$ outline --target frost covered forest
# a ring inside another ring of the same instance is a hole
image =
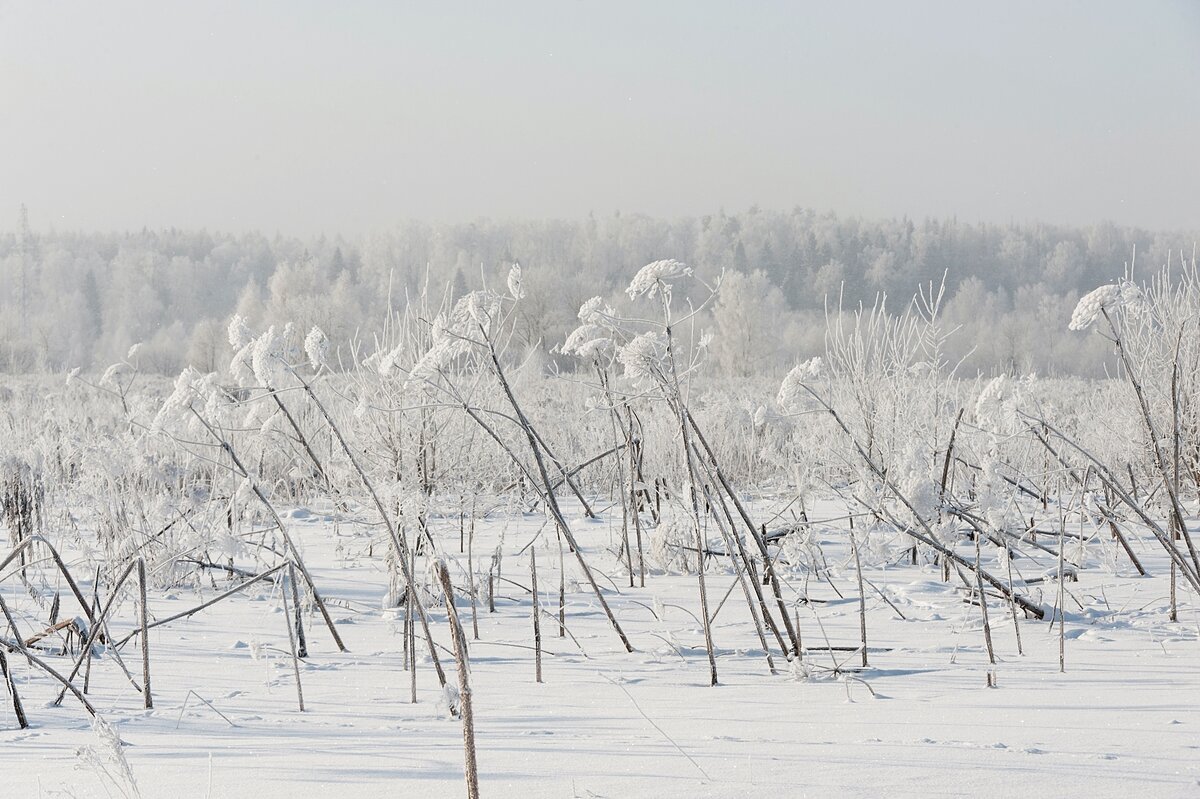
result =
[[[697,323],[716,334],[710,371],[733,375],[780,374],[797,361],[823,352],[826,308],[851,310],[886,295],[891,310],[900,313],[918,287],[945,280],[944,322],[959,329],[946,353],[970,372],[1098,376],[1113,363],[1100,343],[1063,333],[1077,298],[1095,286],[1119,277],[1132,257],[1153,268],[1191,254],[1196,232],[1156,232],[1104,223],[1088,227],[968,224],[949,220],[866,220],[798,208],[788,213],[760,210],[669,220],[620,213],[570,221],[495,221],[434,225],[413,222],[357,239],[322,236],[306,240],[260,234],[229,235],[201,230],[166,230],[96,234],[51,231],[24,207],[0,237],[0,278],[8,289],[0,294],[0,373],[104,369],[140,342],[138,366],[145,373],[174,374],[186,365],[212,372],[222,361],[225,325],[235,312],[259,326],[321,326],[336,347],[369,343],[392,309],[402,308],[420,293],[458,297],[502,280],[513,262],[522,265],[528,294],[514,321],[514,347],[543,359],[571,329],[580,303],[597,294],[618,305],[629,268],[661,258],[678,258],[709,280],[727,273],[721,299],[703,311]]]

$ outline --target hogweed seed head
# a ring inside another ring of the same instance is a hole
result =
[[[282,372],[285,344],[284,338],[276,333],[276,327],[272,326],[254,341],[251,357],[251,363],[255,378],[262,384],[266,386],[275,385]]]
[[[634,299],[643,295],[647,295],[652,298],[661,291],[665,296],[670,290],[671,286],[666,281],[675,278],[689,276],[693,273],[692,269],[681,262],[673,259],[666,259],[653,262],[641,268],[636,274],[626,290],[627,294]]]
[[[609,323],[617,312],[599,296],[595,296],[584,302],[579,309],[578,317],[582,322],[599,325]]]
[[[1104,310],[1113,311],[1123,309],[1130,313],[1137,315],[1145,312],[1146,300],[1143,291],[1136,285],[1126,280],[1119,283],[1101,286],[1085,295],[1079,300],[1073,312],[1068,330],[1077,331],[1085,330],[1091,326]]]
[[[608,329],[599,325],[590,323],[585,323],[574,329],[561,347],[561,352],[568,355],[574,355],[585,360],[594,357],[599,357],[612,352],[614,344]]]
[[[654,331],[640,334],[618,350],[616,356],[618,361],[625,367],[624,376],[637,383],[652,379],[661,368],[666,352],[666,342],[664,334]]]

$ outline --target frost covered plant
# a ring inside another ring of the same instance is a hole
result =
[[[624,367],[624,376],[637,384],[645,383],[653,380],[661,373],[667,349],[666,337],[658,331],[650,331],[635,337],[617,351],[616,358]]]
[[[650,554],[654,561],[664,570],[678,569],[684,572],[691,572],[691,563],[688,555],[689,549],[694,548],[697,540],[692,515],[668,502],[663,508],[659,522],[650,532]]]
[[[448,314],[438,314],[432,325],[430,346],[407,372],[407,382],[419,382],[432,380],[458,358],[470,352],[474,344],[483,344],[479,337],[482,329],[484,337],[491,335],[491,329],[500,316],[502,296],[487,290],[476,290],[465,295],[458,300]],[[391,376],[409,346],[408,342],[402,342],[378,359],[370,359],[369,363],[383,377]]]
[[[442,718],[453,720],[459,719],[461,714],[461,696],[458,687],[452,683],[447,682],[439,693],[436,707]]]
[[[560,349],[562,353],[575,356],[583,360],[598,359],[613,354],[615,345],[610,331],[598,325],[585,323],[576,328],[568,337]]]
[[[509,272],[507,279],[507,286],[511,297],[515,300],[519,300],[524,298],[526,294],[522,281],[522,270],[519,263],[514,263]]]
[[[80,764],[89,768],[115,787],[121,796],[131,799],[136,799],[141,796],[136,780],[122,749],[124,745],[117,732],[107,721],[98,715],[93,718],[92,728],[96,739],[94,744],[81,747],[75,752]]]
[[[653,262],[641,268],[634,277],[626,290],[627,294],[633,299],[646,295],[652,298],[661,292],[664,296],[670,293],[671,285],[665,281],[692,275],[692,269],[681,262],[673,259],[666,259]]]
[[[227,333],[230,346],[236,350],[239,350],[247,345],[252,341],[254,337],[244,317],[235,314],[232,318],[228,326]]]
[[[149,425],[150,433],[165,434],[169,437],[182,433],[190,437],[194,435],[203,436],[203,431],[211,425],[219,426],[232,421],[231,414],[237,405],[234,399],[219,382],[217,373],[201,373],[189,365],[176,377],[172,392],[166,398]],[[260,412],[257,408],[248,416],[247,423],[254,426],[261,426],[264,420],[255,420],[253,412]]]
[[[500,296],[491,291],[483,290],[469,292],[457,305],[451,316],[451,322],[457,325],[461,316],[460,308],[464,303],[470,319],[479,327],[486,329],[498,318],[501,304]],[[452,328],[449,332],[456,332]]]
[[[228,326],[228,340],[235,353],[229,365],[229,372],[237,382],[243,384],[251,382],[254,378],[252,362],[255,337],[243,316],[234,315]]]
[[[791,680],[797,682],[806,682],[816,678],[822,674],[809,663],[799,658],[792,658],[788,664],[788,675]]]
[[[231,359],[228,370],[235,383],[242,385],[253,383],[254,375],[251,358],[253,341],[237,351]]]
[[[595,296],[584,302],[579,309],[578,318],[586,324],[602,325],[611,327],[616,314],[615,310],[599,296]]]
[[[319,327],[314,326],[307,335],[304,344],[304,349],[309,362],[314,370],[319,370],[326,365],[329,343],[328,339]]]
[[[294,326],[289,322],[281,332],[273,325],[256,337],[240,316],[235,316],[230,323],[228,330],[229,341],[235,352],[228,369],[236,381],[243,385],[256,381],[263,386],[272,387],[278,386],[293,364],[300,361],[302,353]],[[319,329],[314,328],[304,343],[305,351],[310,348],[310,339],[315,351],[320,351],[323,342],[327,347],[327,340]]]
[[[117,378],[122,371],[128,368],[126,364],[122,363],[115,363],[106,368],[98,382],[99,386],[115,390],[120,388]]]
[[[268,386],[276,385],[284,372],[285,338],[281,335],[277,334],[275,326],[270,327],[254,341],[251,354],[251,364],[254,376],[262,384]]]
[[[987,383],[977,397],[974,409],[976,424],[985,434],[978,453],[979,469],[976,480],[976,501],[993,527],[1004,527],[1011,492],[1001,470],[1004,463],[1002,445],[1004,440],[1017,434],[1023,427],[1020,411],[1025,390],[1036,378],[1031,375],[1015,381],[1001,374]]]
[[[1124,280],[1119,283],[1104,285],[1083,296],[1076,305],[1068,328],[1073,331],[1085,330],[1091,326],[1104,310],[1114,311],[1122,308],[1134,314],[1142,313],[1146,303],[1144,294],[1141,289],[1130,281]]]
[[[977,425],[983,429],[994,433],[1009,434],[1016,432],[1021,427],[1018,412],[1023,388],[1032,383],[1036,378],[1030,375],[1016,382],[1004,375],[1000,375],[987,383],[977,397],[974,410]]]
[[[785,376],[777,396],[777,401],[781,408],[787,411],[794,411],[802,409],[805,405],[805,400],[810,396],[804,386],[821,378],[824,373],[824,366],[822,360],[819,356],[810,359],[796,366]]]
[[[619,331],[614,310],[598,296],[588,300],[581,306],[578,314],[581,324],[571,332],[559,349],[563,354],[575,356],[583,360],[597,360],[614,355]]]
[[[905,448],[894,469],[899,487],[915,513],[922,518],[927,519],[935,515],[939,501],[936,489],[936,471],[926,453],[918,441],[910,441]]]
[[[449,333],[443,320],[435,321],[432,346],[421,357],[409,372],[409,381],[432,380],[458,357],[467,353],[470,349],[470,341],[465,338]],[[393,368],[395,357],[388,357],[380,365],[380,373],[387,375]]]
[[[166,399],[151,425],[151,431],[159,432],[176,421],[185,420],[191,410],[215,402],[218,393],[214,375],[204,375],[189,366],[184,369],[176,379],[172,393]]]
[[[618,351],[617,360],[625,367],[625,377],[635,384],[654,384],[678,422],[684,458],[688,475],[687,491],[691,492],[691,529],[695,535],[697,553],[706,549],[701,531],[699,492],[693,488],[702,485],[698,476],[703,460],[692,437],[703,438],[688,408],[686,396],[681,380],[674,329],[679,322],[694,318],[699,308],[689,302],[690,312],[681,320],[675,320],[672,313],[671,279],[694,276],[692,270],[681,262],[673,260],[661,260],[646,265],[635,275],[626,292],[633,299],[644,296],[660,298],[662,314],[661,328],[637,335]],[[711,684],[716,686],[718,678],[702,558],[698,557],[697,576]],[[696,280],[710,292],[700,307],[715,297],[716,290]],[[690,366],[685,365],[685,373],[696,364],[694,360]]]

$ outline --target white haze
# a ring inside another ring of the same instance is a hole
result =
[[[275,2],[186,4],[129,2],[0,3],[0,210],[28,204],[36,221],[62,229],[121,230],[171,226],[212,230],[359,234],[409,218],[455,222],[480,216],[538,218],[633,212],[670,217],[728,209],[809,207],[874,217],[935,215],[973,221],[1089,224],[1103,220],[1156,228],[1193,226],[1200,217],[1200,158],[1195,158],[1200,12],[1190,3],[821,4],[605,3],[436,4]]]

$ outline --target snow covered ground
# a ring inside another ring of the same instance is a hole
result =
[[[645,588],[631,588],[611,549],[618,523],[572,518],[589,560],[607,576],[608,599],[637,651],[626,653],[567,555],[567,625],[575,640],[557,637],[558,544],[541,514],[497,514],[478,525],[475,567],[483,572],[503,530],[504,558],[494,614],[480,592],[479,639],[470,646],[481,792],[484,797],[995,796],[1192,796],[1200,794],[1200,679],[1197,613],[1183,604],[1179,624],[1167,621],[1168,567],[1161,548],[1145,545],[1138,551],[1152,576],[1140,579],[1124,560],[1105,564],[1112,543],[1095,539],[1078,582],[1067,583],[1066,672],[1059,673],[1059,629],[1047,621],[1021,620],[1024,655],[1018,655],[1011,616],[1000,602],[990,604],[998,689],[986,688],[988,664],[978,609],[932,565],[886,564],[873,557],[864,574],[895,606],[867,588],[869,667],[861,669],[858,652],[819,649],[858,646],[858,593],[847,537],[831,528],[818,534],[834,585],[792,571],[786,596],[805,590],[812,603],[796,606],[806,651],[804,669],[791,667],[775,652],[780,674],[771,676],[732,572],[721,562],[707,572],[710,606],[721,604],[714,625],[720,685],[709,687],[695,575],[649,574]],[[123,754],[143,797],[464,795],[461,723],[449,716],[425,648],[417,662],[418,704],[411,704],[402,648],[403,612],[380,609],[388,583],[377,533],[331,520],[318,509],[289,520],[350,652],[339,653],[315,614],[306,617],[310,656],[300,667],[306,711],[299,713],[284,611],[278,590],[264,583],[192,617],[153,630],[150,637],[154,710],[141,710],[141,697],[107,656],[94,662],[90,698],[125,743]],[[57,690],[14,653],[10,659],[33,728],[21,732],[5,695],[0,716],[0,796],[122,796],[131,792],[78,702],[48,707]],[[240,580],[214,571],[200,585],[151,596],[152,617],[176,614]],[[546,682],[534,681],[527,544],[541,531],[537,547]],[[455,519],[433,521],[459,590],[467,586]],[[12,578],[2,588],[28,631],[38,607]],[[451,682],[454,670],[444,606],[429,611]],[[1026,589],[1052,610],[1058,586],[1047,581]],[[135,604],[127,599],[113,632],[133,629]],[[1027,578],[1056,566],[1047,555],[1044,563],[1015,562]],[[458,605],[471,638],[471,604],[464,594]],[[133,642],[123,652],[132,668],[141,660]]]

